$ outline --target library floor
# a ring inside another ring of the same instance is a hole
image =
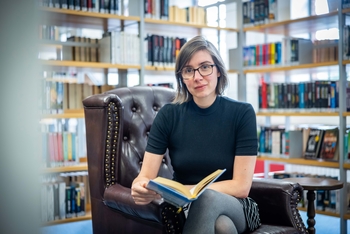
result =
[[[92,227],[91,220],[83,221],[70,223],[51,226],[43,227],[41,230],[41,234],[63,234],[61,233],[68,234],[92,234]],[[316,226],[315,226],[317,234],[340,234],[340,223],[339,218],[317,214],[316,215]],[[306,212],[300,212],[306,225]],[[347,233],[350,233],[350,220],[348,220],[347,227],[348,228]]]

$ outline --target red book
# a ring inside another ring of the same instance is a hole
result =
[[[269,45],[265,44],[263,46],[262,56],[263,54],[262,58],[263,56],[263,65],[266,65],[267,64],[268,52],[268,46]]]
[[[261,92],[262,98],[261,96],[262,104],[262,108],[264,109],[268,108],[267,97],[267,86],[266,82],[265,82],[263,77],[261,77],[261,81],[260,79],[262,90],[261,88]]]

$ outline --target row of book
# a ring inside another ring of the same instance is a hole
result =
[[[39,6],[66,9],[81,11],[92,12],[96,12],[114,14],[120,14],[121,12],[121,2],[123,1],[117,0],[39,0]]]
[[[281,42],[277,42],[248,46],[243,47],[243,66],[254,66],[277,65],[291,65],[312,63],[313,59],[313,44],[311,40],[306,39],[289,37],[285,37]]]
[[[92,62],[100,62],[99,45],[100,40],[96,38],[91,38],[79,36],[72,36],[68,38],[67,37],[67,42],[71,42],[78,43],[77,45],[63,45],[61,53],[57,53],[57,60],[75,61]]]
[[[79,164],[81,157],[86,157],[86,141],[85,126],[84,119],[76,120],[78,119],[54,119],[48,122],[43,122],[41,127],[42,129],[42,164],[43,168],[48,168],[70,166]]]
[[[100,94],[115,88],[111,85],[92,85],[85,83],[72,83],[56,80],[44,80],[44,89],[42,109],[43,114],[58,114],[63,113],[67,110],[83,109],[82,101],[87,97],[96,94]]]
[[[339,134],[339,128],[336,126],[324,126],[322,125],[316,126],[305,127],[295,130],[288,131],[282,126],[261,126],[259,132],[259,153],[264,154],[268,153],[272,157],[300,158],[311,159],[320,159],[328,161],[339,161],[339,138],[341,137]],[[347,132],[343,139],[348,142],[347,138],[349,133]],[[348,157],[348,149],[345,156]]]
[[[43,178],[43,182],[41,185],[41,197],[40,201],[41,211],[41,220],[43,223],[52,221],[57,220],[61,220],[86,215],[86,204],[90,204],[90,190],[88,180],[88,175],[87,170],[83,172],[67,173],[61,173],[59,177],[51,177],[47,176]]]
[[[155,19],[168,20],[169,18],[169,0],[144,0],[144,14],[146,18],[151,18]]]
[[[299,110],[303,110],[307,109],[312,110],[336,110],[339,106],[339,81],[313,81],[307,82],[285,83],[266,83],[263,78],[258,88],[259,108],[262,111],[269,109],[270,110],[285,110],[290,109]],[[348,85],[350,87],[349,82]]]
[[[314,192],[316,193],[314,204],[316,210],[323,211],[338,213],[340,212],[340,190],[318,190]],[[276,172],[272,175],[274,179],[281,179],[297,177],[312,177],[332,179],[338,180],[338,177],[327,176],[321,175],[306,174],[297,172]],[[307,190],[304,190],[300,202],[298,203],[298,207],[308,208]],[[347,187],[348,193],[348,197],[347,199],[350,203],[350,183]],[[350,207],[347,207],[349,213],[350,211]]]
[[[184,8],[181,8],[177,6],[170,6],[169,9],[169,15],[168,20],[172,22],[185,23],[197,24],[202,25],[206,25],[207,23],[206,14],[206,10],[202,7],[196,6],[192,6]]]
[[[318,40],[313,42],[313,62],[317,63],[326,62],[331,62],[338,61],[338,52],[339,54],[338,45],[338,39],[331,40],[329,39],[327,40]]]
[[[251,26],[263,24],[289,19],[290,15],[289,8],[290,10],[290,5],[289,1],[285,0],[243,0],[242,6],[243,8],[243,26],[248,27],[246,26]]]
[[[58,26],[50,25],[39,25],[39,39],[43,40],[47,40],[58,41],[60,40],[59,29],[59,27]]]
[[[145,40],[146,56],[146,64],[151,66],[174,67],[175,65],[176,58],[181,48],[187,41],[185,38],[171,37],[153,34],[147,36]]]
[[[99,44],[100,62],[116,64],[140,65],[140,40],[139,35],[122,31],[110,31],[104,33],[102,38],[99,40]]]

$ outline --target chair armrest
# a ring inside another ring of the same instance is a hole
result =
[[[257,202],[260,214],[261,222],[265,224],[278,225],[291,226],[299,230],[306,229],[298,210],[297,205],[301,199],[303,192],[303,188],[297,183],[293,183],[277,179],[262,179],[254,178],[252,186],[250,192],[249,196]]]
[[[123,186],[119,184],[115,184],[107,188],[104,193],[104,203],[109,207],[120,211],[125,214],[138,217],[142,219],[145,219],[162,223],[162,217],[161,215],[163,207],[162,203],[153,202],[149,204],[145,205],[136,205],[131,195],[131,189]]]

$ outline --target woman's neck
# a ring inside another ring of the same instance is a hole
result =
[[[199,98],[193,97],[193,99],[197,106],[204,109],[204,108],[208,108],[209,107],[215,102],[217,95],[213,95],[215,96],[208,96],[203,98]]]

